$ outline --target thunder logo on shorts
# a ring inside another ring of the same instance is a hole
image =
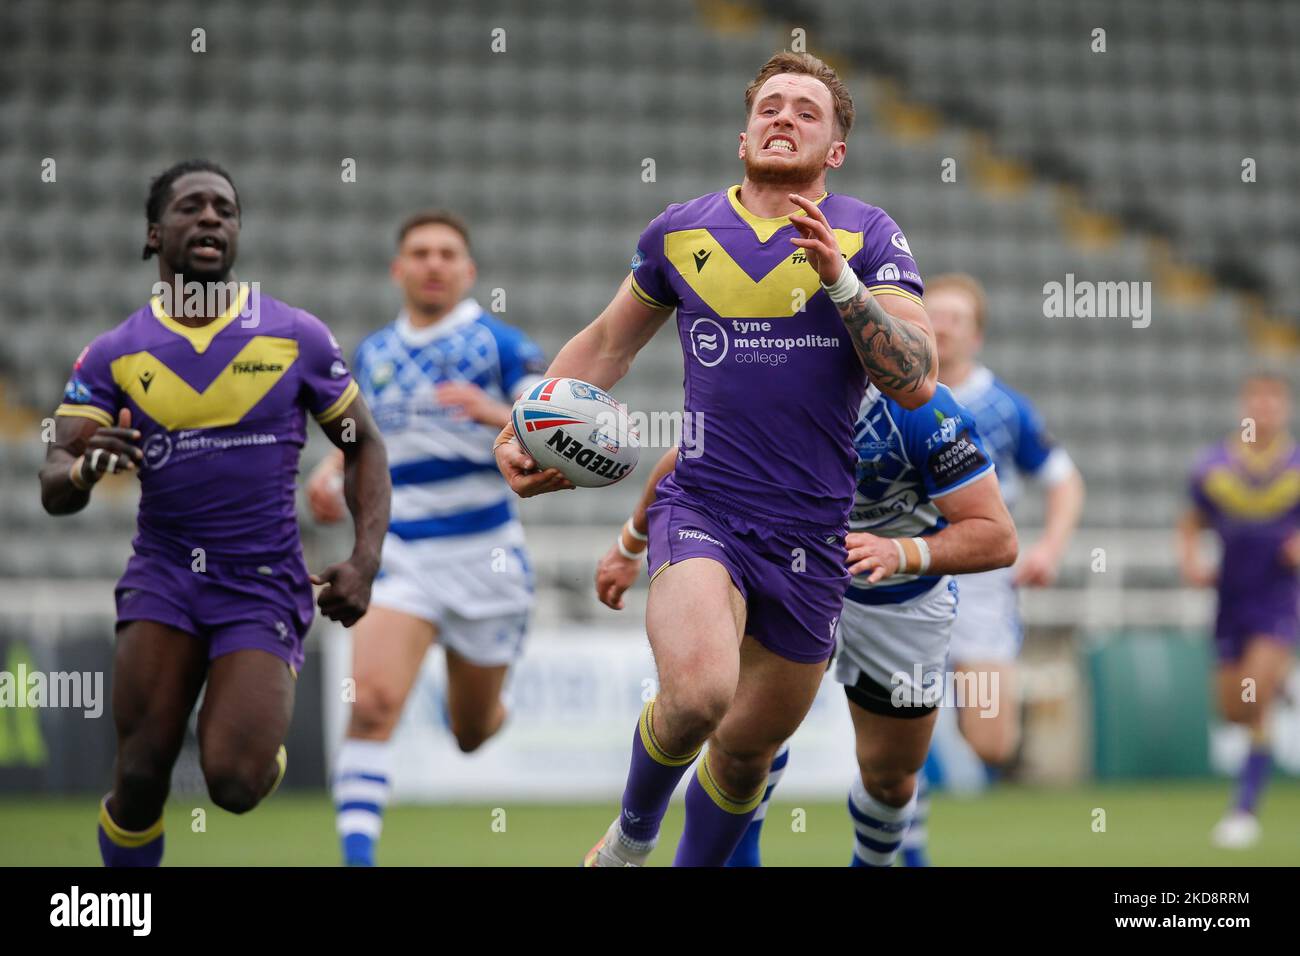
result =
[[[826,528],[843,526],[854,485],[853,431],[867,378],[840,316],[803,251],[789,242],[799,234],[787,217],[757,218],[739,203],[739,186],[669,207],[643,231],[633,263],[631,293],[652,308],[675,307],[685,362],[685,409],[688,419],[701,422],[701,434],[679,459],[674,476],[682,488],[732,505],[738,510]],[[851,267],[869,289],[920,301],[922,283],[905,237],[885,211],[845,196],[826,194],[819,202]]]
[[[115,425],[121,408],[129,409],[145,456],[139,475],[142,489],[135,546],[187,555],[201,547],[209,558],[235,560],[276,557],[300,551],[295,511],[295,485],[307,411],[323,424],[340,416],[358,393],[336,342],[320,319],[267,296],[252,295],[244,285],[236,302],[214,322],[192,329],[168,316],[157,298],[96,340],[79,357],[56,415],[87,418],[107,427]]]

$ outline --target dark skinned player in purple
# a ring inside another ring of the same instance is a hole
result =
[[[150,184],[144,259],[157,255],[160,284],[150,302],[82,350],[68,382],[40,479],[43,506],[51,515],[73,514],[85,508],[97,483],[110,472],[137,472],[141,494],[133,553],[116,588],[117,621],[111,703],[117,739],[113,786],[99,808],[99,846],[107,866],[157,866],[163,857],[163,809],[190,715],[206,683],[197,725],[201,766],[212,802],[233,814],[250,811],[277,787],[286,770],[285,742],[306,635],[314,615],[312,584],[321,586],[316,602],[324,616],[350,627],[366,612],[389,517],[390,483],[384,444],[332,335],[319,318],[266,296],[233,276],[241,222],[240,199],[230,176],[212,162],[193,160],[174,165]],[[344,490],[356,530],[351,556],[313,576],[305,566],[295,514],[296,476],[309,413],[344,456]],[[165,296],[162,289],[185,288],[183,296]]]

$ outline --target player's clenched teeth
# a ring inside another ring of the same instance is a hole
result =
[[[792,153],[797,151],[796,147],[792,140],[783,136],[774,136],[765,143],[764,149],[781,149]]]
[[[189,249],[207,258],[220,255],[226,247],[226,243],[220,237],[209,234],[196,237],[189,242]]]

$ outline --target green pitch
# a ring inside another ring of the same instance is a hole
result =
[[[1278,780],[1266,793],[1262,815],[1264,836],[1259,847],[1235,853],[1210,848],[1207,835],[1228,801],[1228,783],[1167,783],[1051,790],[1002,787],[974,799],[935,796],[930,819],[932,854],[937,865],[1294,865],[1300,861],[1300,781]],[[614,802],[595,805],[398,806],[388,812],[378,858],[383,865],[576,865],[614,817]],[[279,793],[249,815],[237,818],[201,801],[176,796],[167,807],[167,865],[335,865],[338,855],[331,804],[325,794]],[[95,801],[82,798],[0,798],[0,865],[98,865]],[[848,863],[853,838],[843,803],[777,800],[770,810],[763,840],[767,865],[841,866]],[[669,864],[683,819],[680,804],[670,808],[656,865]],[[1094,832],[1095,810],[1105,811],[1105,832]]]

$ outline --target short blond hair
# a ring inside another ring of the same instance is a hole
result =
[[[984,334],[987,314],[987,294],[982,284],[972,274],[952,272],[943,274],[924,280],[925,293],[932,293],[945,288],[955,289],[968,295],[974,303],[976,328],[982,334]]]
[[[807,53],[797,53],[782,51],[772,56],[762,67],[745,91],[746,118],[752,113],[754,100],[761,86],[773,76],[783,74],[795,74],[812,76],[826,86],[832,97],[836,121],[841,139],[847,137],[855,119],[855,107],[850,93],[833,68],[819,58]]]

